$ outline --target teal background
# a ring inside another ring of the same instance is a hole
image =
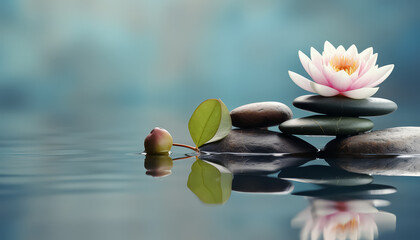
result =
[[[166,1],[135,1],[131,0],[111,1],[55,1],[5,0],[0,2],[0,109],[4,115],[33,112],[51,115],[60,123],[69,121],[78,127],[76,120],[90,115],[111,114],[114,108],[129,108],[144,115],[141,125],[148,130],[156,125],[171,128],[169,118],[179,118],[184,125],[175,125],[184,132],[186,128],[185,122],[199,103],[208,98],[221,98],[230,109],[250,102],[270,100],[284,102],[290,106],[293,98],[308,93],[298,87],[289,79],[287,71],[291,70],[307,76],[296,53],[300,50],[309,55],[311,45],[321,52],[326,39],[336,46],[356,44],[360,52],[371,45],[378,54],[378,65],[395,64],[395,69],[389,78],[382,84],[376,96],[394,100],[400,106],[398,111],[377,121],[377,128],[400,125],[415,125],[419,120],[416,102],[418,87],[419,64],[420,18],[417,11],[420,4],[416,1],[302,1],[198,1],[188,0]],[[13,122],[2,125],[1,130],[6,131]],[[296,117],[308,114],[295,109]],[[163,114],[166,119],[156,120],[156,114]],[[150,124],[144,119],[153,119]]]
[[[400,126],[419,126],[420,26],[420,1],[292,1],[261,0],[257,1],[187,0],[89,0],[85,1],[63,0],[1,0],[0,8],[0,239],[214,239],[297,238],[298,230],[290,228],[290,219],[307,205],[306,199],[292,196],[265,196],[233,193],[225,206],[205,206],[185,187],[192,160],[174,163],[173,175],[158,180],[144,175],[143,156],[136,154],[143,151],[143,138],[156,126],[169,130],[176,142],[192,144],[187,128],[188,120],[195,108],[207,98],[221,98],[230,110],[244,104],[259,101],[280,101],[291,107],[296,118],[311,114],[291,106],[292,99],[307,93],[295,85],[288,77],[288,69],[307,76],[299,61],[298,49],[309,55],[311,45],[321,52],[326,39],[335,46],[355,44],[360,51],[372,46],[377,53],[379,66],[395,64],[394,70],[375,96],[389,99],[398,103],[399,109],[390,115],[372,118],[376,129]],[[391,197],[393,205],[386,210],[397,214],[397,235],[385,235],[385,239],[409,239],[418,234],[417,223],[419,195],[416,190],[420,181],[412,177],[379,177],[380,183],[395,185],[403,194]],[[304,138],[320,148],[332,138]]]

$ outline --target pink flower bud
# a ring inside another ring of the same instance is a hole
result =
[[[169,132],[167,130],[160,128],[154,128],[150,133],[145,139],[144,142],[145,152],[148,154],[168,154],[171,148],[173,143],[173,139]]]

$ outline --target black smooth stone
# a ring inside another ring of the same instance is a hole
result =
[[[298,108],[314,112],[319,113],[335,116],[376,116],[383,115],[391,113],[397,109],[397,104],[392,101],[386,99],[380,98],[353,99],[343,96],[325,97],[318,95],[305,95],[297,98],[293,101],[293,105]]]
[[[354,155],[348,156],[330,157],[326,157],[327,162],[332,166],[340,168],[351,172],[375,175],[400,176],[420,176],[420,154],[413,154],[411,155]]]
[[[292,112],[290,108],[286,105],[282,103],[278,102],[257,102],[244,105],[234,109],[230,113],[231,118],[233,126],[241,128],[263,128],[272,126],[276,126],[283,122],[292,118]]]
[[[214,153],[210,154],[200,153],[199,158],[207,161],[216,163],[225,167],[235,174],[256,174],[261,175],[273,173],[277,172],[284,168],[295,167],[305,164],[307,162],[316,158],[316,152],[300,154],[286,154],[282,155],[270,154],[234,154]]]
[[[216,152],[245,153],[314,153],[319,150],[305,141],[297,137],[284,134],[272,131],[260,129],[236,129],[231,131],[226,137],[219,141],[206,144],[198,148],[203,152]]]
[[[367,198],[371,195],[384,195],[396,193],[397,189],[395,187],[387,185],[377,184],[368,184],[366,185],[354,186],[344,187],[340,187],[336,186],[315,190],[305,191],[293,193],[293,195],[305,196],[310,197],[327,198],[331,199],[338,198],[336,199],[343,198]]]
[[[378,154],[376,155],[394,154],[398,155],[405,154],[420,154],[420,127],[397,127],[395,128],[390,128],[349,137],[345,138],[338,138],[331,141],[325,146],[324,150],[326,156],[343,155]]]
[[[372,182],[373,178],[366,174],[362,174],[354,173],[339,169],[333,168],[329,166],[319,165],[312,165],[308,166],[302,167],[283,169],[278,175],[279,178],[301,182],[318,184],[325,185],[348,186],[354,186],[368,184]]]
[[[269,177],[262,176],[242,175],[234,175],[232,186],[233,191],[253,193],[266,193],[285,194],[290,193],[293,189],[293,185],[288,181],[280,179]]]
[[[351,117],[340,117],[320,115],[311,116],[302,118],[288,120],[280,124],[279,128],[282,132],[287,134],[308,135],[353,135],[365,132],[371,130],[374,126],[373,122],[367,119]]]

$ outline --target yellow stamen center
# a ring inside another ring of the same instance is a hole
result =
[[[358,222],[356,218],[352,218],[351,220],[344,224],[337,224],[333,229],[340,232],[344,232],[349,231],[351,232],[356,230],[357,228],[358,230]]]
[[[329,63],[332,68],[337,72],[343,70],[349,75],[353,74],[355,72],[359,65],[358,63],[355,59],[346,57],[344,56],[334,56],[330,61]]]

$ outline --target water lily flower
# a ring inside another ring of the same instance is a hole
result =
[[[340,95],[355,99],[362,99],[367,98],[375,94],[380,89],[376,86],[383,82],[391,73],[394,67],[393,63],[379,68],[376,64],[377,57],[377,53],[373,54],[373,48],[370,47],[359,53],[355,45],[350,46],[347,50],[342,46],[335,48],[330,42],[326,41],[324,45],[324,50],[321,55],[317,50],[311,47],[310,58],[300,51],[298,54],[303,67],[313,80],[312,81],[294,72],[289,71],[290,78],[301,88],[310,92],[317,93],[323,96],[328,97]]]
[[[296,216],[292,221],[292,226],[298,227],[302,227],[300,238],[302,240],[313,240],[322,239],[326,240],[347,239],[357,240],[358,239],[368,239],[373,240],[378,234],[378,229],[395,231],[396,217],[394,214],[378,210],[376,206],[384,205],[385,206],[390,203],[374,200],[361,200],[339,201],[333,201],[318,199],[311,199],[310,206]]]

